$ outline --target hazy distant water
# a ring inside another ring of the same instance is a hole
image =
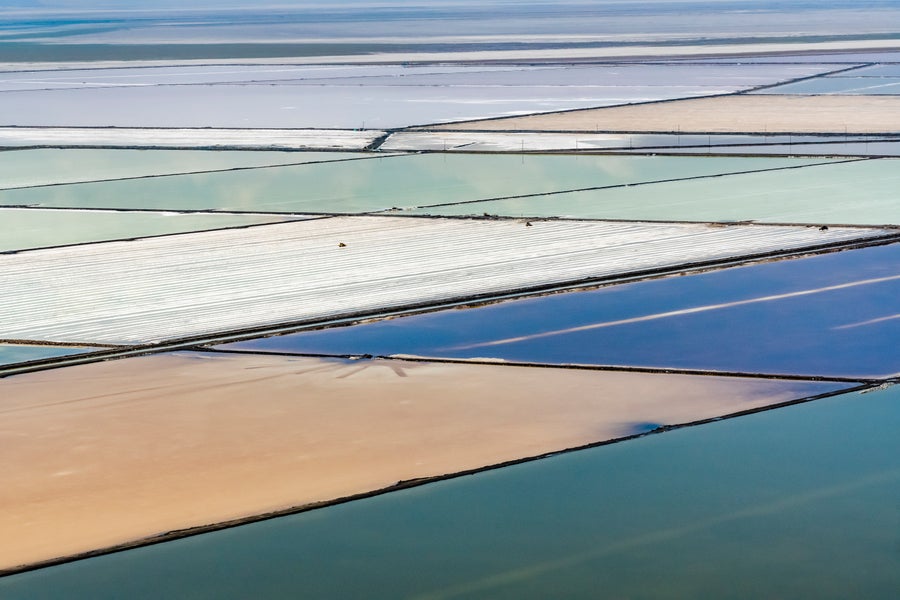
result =
[[[814,40],[851,39],[900,36],[900,3],[892,0],[848,1],[796,1],[724,0],[700,2],[691,0],[646,1],[524,0],[509,2],[478,2],[474,0],[414,1],[339,0],[331,2],[271,2],[275,7],[260,7],[258,3],[198,1],[185,10],[183,2],[164,0],[151,3],[123,0],[64,1],[6,0],[0,10],[0,61],[50,60],[254,57],[295,55],[356,54],[373,52],[427,50],[539,48],[586,45],[618,45],[649,42],[678,44],[717,41],[773,41],[798,37]]]

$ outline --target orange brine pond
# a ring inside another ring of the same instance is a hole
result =
[[[12,576],[0,579],[0,596],[12,600],[182,597],[186,592],[202,598],[294,597],[327,598],[580,598],[613,597],[648,598],[721,597],[748,599],[776,597],[791,589],[791,596],[815,598],[890,598],[900,587],[900,571],[897,567],[897,500],[900,496],[900,436],[900,387],[864,394],[852,393],[800,405],[563,455],[282,518]]]
[[[440,476],[634,435],[665,425],[681,424],[761,408],[849,388],[849,383],[771,380],[414,362],[391,360],[346,360],[240,354],[178,353],[89,364],[1,379],[0,482],[8,501],[0,515],[0,570],[141,541],[173,531],[239,519],[388,488],[401,481]]]

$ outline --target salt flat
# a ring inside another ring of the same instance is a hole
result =
[[[764,226],[713,226],[688,224],[549,221],[475,220],[402,217],[336,217],[221,231],[35,251],[0,257],[0,284],[7,306],[0,317],[0,338],[70,342],[143,343],[293,322],[318,320],[499,293],[711,261],[873,238],[890,232],[877,229]]]
[[[610,133],[575,132],[563,133],[547,132],[469,131],[420,131],[409,130],[391,133],[378,148],[384,151],[496,152],[535,152],[570,151],[626,153],[709,154],[826,156],[855,155],[896,155],[900,150],[900,137],[874,135],[866,136],[825,136],[769,134],[761,133],[753,135],[727,134],[701,135],[694,134]]]
[[[172,128],[125,127],[112,128],[104,127],[0,127],[0,147],[41,146],[63,147],[144,148],[179,148],[183,149],[206,148],[237,149],[281,149],[362,150],[385,133],[377,130],[332,130],[312,129],[194,128],[190,127]]]

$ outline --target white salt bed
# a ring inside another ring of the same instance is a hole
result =
[[[413,125],[731,93],[829,71],[820,65],[563,65],[490,67],[475,64],[439,68],[435,66],[366,65],[324,66],[182,67],[0,74],[0,91],[7,85],[7,92],[0,94],[0,125],[77,127],[336,128],[340,129],[391,128]]]
[[[263,226],[243,231],[222,231],[36,251],[0,257],[0,287],[4,294],[4,309],[0,314],[0,338],[83,342],[142,343],[299,321],[319,320],[498,293],[688,264],[867,238],[885,233],[876,229],[757,226],[715,226],[682,224],[560,221],[535,221],[530,228],[520,221],[373,217],[343,217]]]
[[[385,133],[377,130],[358,131],[352,130],[280,129],[145,128],[37,127],[0,127],[0,147],[43,146],[63,147],[70,146],[82,147],[155,148],[177,148],[288,149],[362,150]]]
[[[591,134],[587,133],[569,134],[542,133],[450,132],[399,132],[391,135],[379,146],[379,150],[404,151],[433,151],[504,152],[527,151],[580,150],[606,148],[628,148],[632,136],[620,134]]]

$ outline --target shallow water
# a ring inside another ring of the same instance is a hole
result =
[[[844,383],[506,367],[501,365],[435,364],[389,360],[343,360],[260,355],[186,352],[96,363],[0,380],[4,496],[10,499],[0,513],[0,532],[17,544],[0,543],[0,569],[74,554],[167,531],[263,513],[273,507],[301,505],[384,488],[400,480],[431,477],[632,435],[662,424],[686,423],[779,404],[852,387]]]
[[[141,177],[198,171],[253,167],[281,164],[302,163],[372,155],[344,153],[249,151],[158,150],[98,149],[30,149],[0,152],[0,189],[40,185],[93,181],[126,177]]]
[[[880,64],[858,69],[851,72],[848,75],[863,77],[900,77],[900,64]],[[892,57],[895,62],[900,58],[900,54],[896,54]]]
[[[11,599],[185,596],[204,598],[293,597],[438,598],[594,598],[598,596],[640,598],[730,597],[889,598],[900,586],[900,571],[897,567],[897,508],[900,486],[896,457],[900,451],[900,388],[865,394],[852,394],[560,456],[306,513],[0,579],[0,594]]]
[[[673,149],[666,149],[666,153],[671,152],[679,154],[705,154],[709,153],[720,154],[755,155],[782,155],[831,157],[835,156],[858,157],[900,157],[900,140],[896,141],[870,141],[830,143],[800,143],[792,142],[784,144],[736,146],[706,146],[690,148],[681,147]]]
[[[43,209],[22,209],[0,208],[0,223],[4,229],[4,235],[0,239],[0,252],[25,250],[37,248],[175,234],[282,222],[288,218],[271,215],[183,214],[141,212],[111,212]]]
[[[272,168],[259,170],[165,177],[142,180],[83,184],[0,192],[0,205],[33,205],[51,207],[180,209],[202,209],[248,211],[356,213],[417,206],[602,186],[629,184],[666,179],[714,175],[733,172],[819,164],[823,159],[654,157],[620,156],[422,154]]]
[[[760,92],[766,94],[841,94],[864,95],[895,95],[900,94],[900,77],[855,77],[844,76],[840,77],[824,77],[796,82],[765,89]]]
[[[494,201],[452,206],[426,207],[413,210],[412,214],[467,215],[486,213],[520,217],[559,217],[605,219],[630,219],[654,221],[754,221],[775,223],[850,224],[869,225],[900,224],[900,205],[896,200],[896,191],[900,182],[900,163],[894,158],[847,162],[797,169],[730,175],[723,177],[680,181],[647,185]],[[759,158],[746,159],[750,165]]]
[[[900,330],[900,244],[614,286],[594,290],[515,300],[473,309],[455,309],[352,326],[340,327],[228,344],[223,348],[335,354],[414,355],[454,358],[488,358],[522,362],[596,364],[841,376],[884,376],[900,372],[900,358],[894,350]]]
[[[57,346],[37,346],[14,344],[6,344],[0,343],[0,365],[10,365],[23,362],[43,359],[82,353],[91,351],[91,348],[85,348]]]

